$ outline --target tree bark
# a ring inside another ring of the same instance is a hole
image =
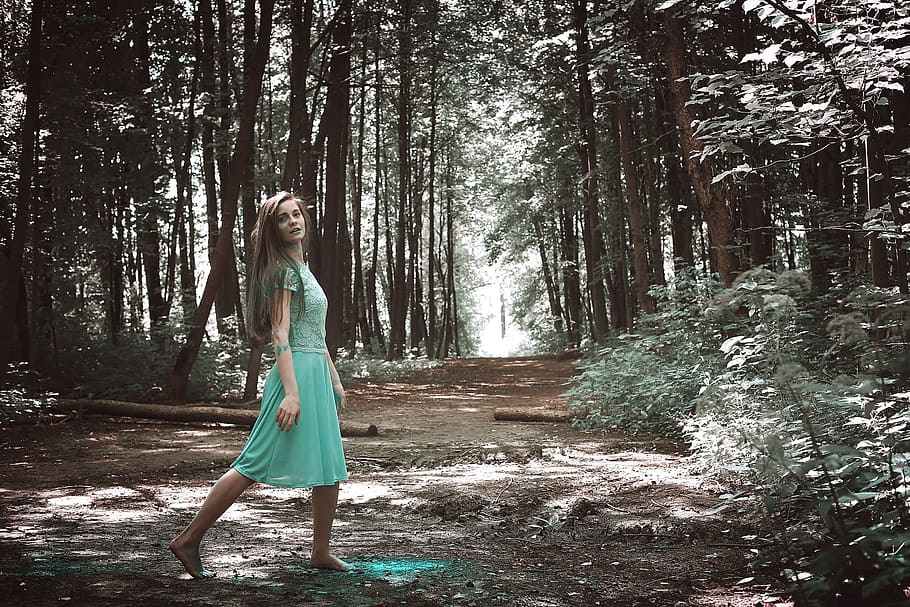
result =
[[[394,270],[393,281],[391,285],[390,338],[387,359],[399,359],[403,357],[408,296],[406,285],[405,224],[409,199],[410,159],[410,146],[409,135],[410,131],[411,75],[411,0],[398,0],[401,14],[398,35],[399,46],[398,53],[399,83],[397,109],[398,115],[398,219],[396,227]]]
[[[259,33],[249,79],[244,85],[243,103],[237,137],[232,155],[228,174],[229,178],[222,186],[222,224],[216,249],[215,261],[208,276],[203,294],[186,344],[178,354],[169,382],[169,396],[176,401],[184,401],[189,374],[196,360],[205,330],[205,326],[220,283],[230,265],[231,237],[236,219],[243,167],[251,150],[256,112],[265,64],[268,60],[274,0],[260,0],[261,9]]]
[[[427,252],[427,301],[426,350],[428,356],[432,356],[436,346],[436,328],[437,318],[435,273],[434,269],[436,226],[435,209],[436,203],[435,199],[436,151],[436,139],[438,104],[438,70],[434,38],[434,53],[432,57],[430,84],[430,126],[429,149],[428,202],[428,212],[429,236]]]
[[[365,146],[366,78],[367,54],[367,47],[363,44],[361,58],[360,85],[360,94],[358,104],[358,125],[356,155],[356,164],[352,181],[354,185],[354,194],[352,198],[353,258],[354,265],[353,270],[354,279],[353,290],[353,307],[363,346],[366,350],[373,351],[373,338],[369,320],[364,282],[362,235],[362,206],[364,182],[363,177],[363,163]]]
[[[608,277],[611,326],[615,330],[630,329],[634,316],[631,287],[628,282],[629,278],[626,249],[626,217],[622,179],[621,155],[619,141],[619,128],[616,112],[611,112],[610,132],[611,137],[604,165],[607,204],[606,213],[607,239],[610,272]]]
[[[643,112],[643,128],[644,138],[647,143],[647,149],[639,154],[644,173],[644,181],[647,185],[648,198],[647,203],[648,246],[650,262],[649,268],[655,283],[659,285],[667,285],[664,264],[664,254],[662,224],[662,205],[663,197],[661,193],[662,185],[659,167],[661,162],[661,148],[659,144],[658,125],[652,106],[649,92],[642,98]],[[659,91],[654,86],[650,90],[654,97],[659,98]]]
[[[346,280],[343,243],[340,237],[345,219],[344,207],[346,198],[346,164],[349,139],[350,89],[351,60],[350,53],[352,25],[351,20],[351,0],[344,0],[340,8],[333,35],[333,55],[330,62],[328,90],[325,111],[327,130],[325,166],[325,187],[324,210],[320,243],[321,256],[319,277],[328,299],[328,310],[326,324],[326,340],[329,351],[333,358],[342,341],[343,297],[343,284]]]
[[[634,163],[634,150],[638,147],[633,134],[630,114],[625,100],[619,100],[614,105],[618,125],[622,167],[625,178],[625,196],[627,203],[634,270],[634,284],[639,306],[643,313],[653,313],[655,309],[648,291],[649,276],[647,250],[645,245],[637,169]]]
[[[25,293],[19,287],[22,280],[22,270],[26,238],[30,219],[35,167],[35,150],[37,145],[39,122],[39,107],[41,91],[41,44],[44,4],[43,0],[33,0],[28,43],[28,65],[27,70],[25,110],[22,126],[22,142],[19,159],[19,172],[13,234],[9,247],[9,253],[1,279],[4,284],[1,310],[7,320],[0,323],[0,376],[5,375],[7,364],[11,357],[11,333],[15,323],[9,321],[20,306],[20,297],[25,297]]]
[[[378,293],[377,288],[379,251],[380,247],[380,209],[385,207],[384,200],[383,175],[381,158],[382,146],[381,128],[375,128],[374,161],[374,205],[372,222],[373,234],[371,262],[367,277],[367,292],[368,306],[371,322],[377,343],[373,350],[373,354],[378,354],[381,349],[385,348],[385,338],[379,312]],[[375,73],[376,77],[374,87],[374,125],[382,125],[382,88],[383,78],[380,66],[380,54],[378,50],[375,54]],[[377,18],[377,37],[379,36],[380,20]]]
[[[153,128],[152,106],[144,91],[151,86],[148,16],[145,8],[136,9],[132,30],[132,44],[135,62],[133,92],[137,99],[137,116],[138,126],[135,143],[139,146],[139,155],[131,159],[130,171],[136,171],[133,186],[135,193],[135,207],[138,215],[138,244],[144,271],[150,321],[153,333],[167,321],[168,311],[162,288],[160,263],[161,253],[157,205],[154,200],[155,188],[153,173],[156,153],[152,137]]]
[[[581,297],[578,252],[578,242],[575,227],[575,213],[566,207],[570,202],[571,189],[569,177],[562,177],[559,202],[557,203],[560,223],[561,245],[561,263],[563,271],[563,280],[564,298],[566,310],[566,328],[567,346],[571,348],[579,347],[581,340]]]
[[[201,29],[201,41],[199,59],[202,91],[206,99],[206,103],[203,112],[202,145],[202,158],[203,176],[206,204],[207,240],[207,250],[210,266],[214,265],[218,236],[219,223],[218,214],[218,199],[216,183],[214,123],[216,119],[215,101],[217,96],[214,62],[215,44],[215,28],[211,0],[200,0],[198,7]]]
[[[76,411],[80,414],[96,414],[123,417],[130,417],[178,422],[227,423],[251,427],[259,416],[260,410],[237,409],[213,406],[180,406],[137,403],[109,400],[60,399],[51,409],[58,412],[67,412]],[[348,437],[361,436],[376,436],[378,432],[376,425],[344,421],[339,421],[342,436]]]
[[[671,234],[673,249],[674,269],[677,274],[683,269],[694,267],[695,259],[693,244],[693,227],[691,201],[688,179],[676,155],[669,154],[666,160],[667,182],[670,208],[671,226]]]
[[[310,58],[310,47],[309,43],[312,25],[314,0],[305,0],[304,5],[301,0],[291,0],[290,6],[292,52],[291,57],[291,92],[289,114],[289,131],[286,146],[286,155],[281,180],[281,189],[288,191],[298,191],[301,184],[300,166],[301,162],[300,146],[307,120],[306,83]]]
[[[563,320],[563,312],[558,291],[558,287],[555,283],[546,251],[546,238],[541,223],[540,219],[535,217],[532,220],[535,236],[537,241],[542,271],[547,292],[551,317],[557,337],[558,346],[564,349],[566,341],[565,330]]]
[[[578,151],[582,164],[582,189],[585,202],[583,214],[584,228],[584,237],[587,284],[593,316],[592,328],[594,340],[601,344],[609,335],[609,323],[606,308],[606,293],[603,280],[602,259],[604,255],[604,243],[600,223],[598,204],[598,176],[597,137],[594,110],[595,106],[589,76],[590,51],[587,27],[587,0],[573,0],[573,22],[576,35],[575,59],[578,82],[578,104],[580,133]]]
[[[712,183],[714,172],[710,159],[699,160],[696,156],[704,149],[703,143],[694,136],[693,122],[694,118],[687,104],[691,95],[689,83],[683,24],[679,16],[672,9],[665,11],[666,58],[675,114],[686,166],[708,229],[712,257],[721,280],[727,285],[731,285],[738,268],[733,231],[734,221],[730,210],[727,206],[721,185]]]
[[[43,204],[36,205],[32,224],[31,305],[30,328],[24,335],[26,344],[31,343],[27,351],[33,369],[39,372],[47,372],[57,367],[56,343],[53,319],[53,249],[52,234],[56,233],[55,218],[55,198],[52,187],[46,189],[49,195]],[[108,249],[108,261],[111,271],[109,278],[110,289],[108,295],[110,302],[109,308],[122,327],[123,315],[123,288],[122,265],[116,254],[122,252],[122,248],[115,242]],[[19,308],[24,309],[26,303],[24,294],[20,294]]]

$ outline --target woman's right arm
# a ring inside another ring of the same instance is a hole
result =
[[[289,341],[290,325],[290,304],[292,296],[292,291],[285,289],[281,289],[276,292],[271,311],[272,327],[272,339],[278,368],[285,394],[279,406],[276,416],[276,421],[282,431],[290,431],[291,427],[299,421],[300,408],[299,394]]]

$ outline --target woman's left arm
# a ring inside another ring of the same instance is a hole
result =
[[[333,390],[335,396],[336,410],[340,412],[345,407],[346,401],[346,395],[339,375],[327,348],[325,352],[329,368]]]

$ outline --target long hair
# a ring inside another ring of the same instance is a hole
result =
[[[288,200],[294,200],[303,216],[303,228],[305,233],[302,243],[305,256],[307,250],[312,228],[311,219],[303,202],[288,192],[282,191],[267,199],[261,206],[251,236],[251,246],[252,250],[247,285],[247,325],[250,336],[263,341],[267,340],[271,332],[272,320],[272,308],[278,288],[284,283],[288,269],[299,271],[294,260],[288,256],[278,231],[277,210],[279,205]]]

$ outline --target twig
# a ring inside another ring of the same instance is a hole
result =
[[[494,504],[498,502],[498,501],[502,496],[511,486],[514,481],[514,478],[510,478],[508,483],[507,484],[499,493],[496,497],[496,498],[492,500],[491,504]]]

